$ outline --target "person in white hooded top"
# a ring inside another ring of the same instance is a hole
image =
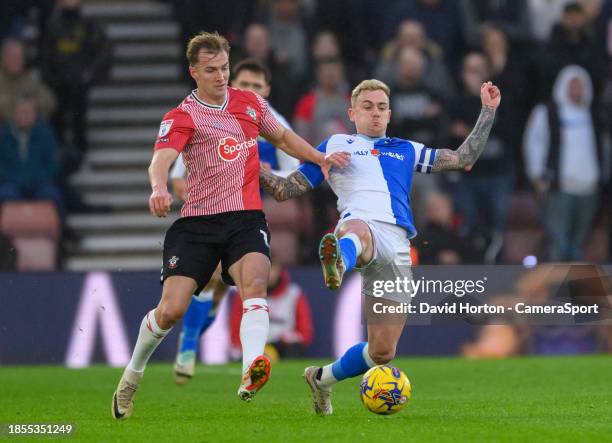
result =
[[[604,177],[602,173],[602,156],[601,127],[598,113],[592,111],[593,89],[591,78],[585,69],[576,65],[569,65],[559,72],[553,87],[553,98],[551,102],[538,104],[531,113],[525,130],[523,148],[526,171],[539,199],[543,202],[544,224],[549,236],[548,259],[552,261],[583,260],[582,245],[593,221],[599,202],[599,186]]]

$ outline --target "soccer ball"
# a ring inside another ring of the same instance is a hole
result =
[[[402,410],[410,398],[412,390],[410,382],[404,372],[397,368],[389,365],[382,365],[373,367],[364,374],[360,387],[360,397],[363,404],[368,410],[377,414],[388,415],[394,414]]]

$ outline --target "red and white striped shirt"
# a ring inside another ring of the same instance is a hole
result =
[[[259,134],[265,136],[275,133],[280,125],[269,110],[269,106],[263,98],[252,92],[228,87],[225,102],[219,106],[214,106],[201,101],[194,90],[177,108],[170,111],[164,116],[155,145],[155,149],[172,148],[182,153],[188,173],[187,184],[187,197],[180,214],[184,217],[216,214],[231,211],[248,210],[262,210],[262,205],[259,189],[259,160],[257,142]]]

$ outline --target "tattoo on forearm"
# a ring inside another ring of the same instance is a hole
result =
[[[432,172],[461,169],[472,166],[476,161],[484,149],[491,129],[494,121],[495,113],[495,109],[489,106],[483,106],[477,121],[471,133],[456,151],[445,149],[438,150],[433,166]]]
[[[301,173],[297,171],[295,171],[285,178],[276,175],[268,171],[264,168],[260,166],[260,177],[259,182],[265,192],[273,196],[278,201],[282,201],[302,195],[311,189],[311,185]]]

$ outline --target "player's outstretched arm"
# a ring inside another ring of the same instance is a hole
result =
[[[278,201],[284,201],[294,197],[297,197],[309,191],[312,187],[303,174],[298,171],[293,172],[285,178],[277,175],[267,170],[262,166],[260,166],[260,184],[266,193],[270,194]]]
[[[432,168],[432,172],[464,169],[469,171],[475,163],[484,149],[491,129],[493,125],[496,110],[500,104],[501,96],[500,90],[489,81],[481,86],[481,95],[482,109],[477,121],[471,133],[456,151],[445,149],[441,149],[437,151],[435,160]]]
[[[311,162],[320,166],[324,176],[327,180],[330,168],[334,166],[339,167],[345,167],[350,161],[350,154],[343,152],[336,152],[331,155],[326,155],[313,148],[307,141],[291,130],[279,125],[278,130],[272,134],[265,134],[264,137],[277,148],[298,159]]]

